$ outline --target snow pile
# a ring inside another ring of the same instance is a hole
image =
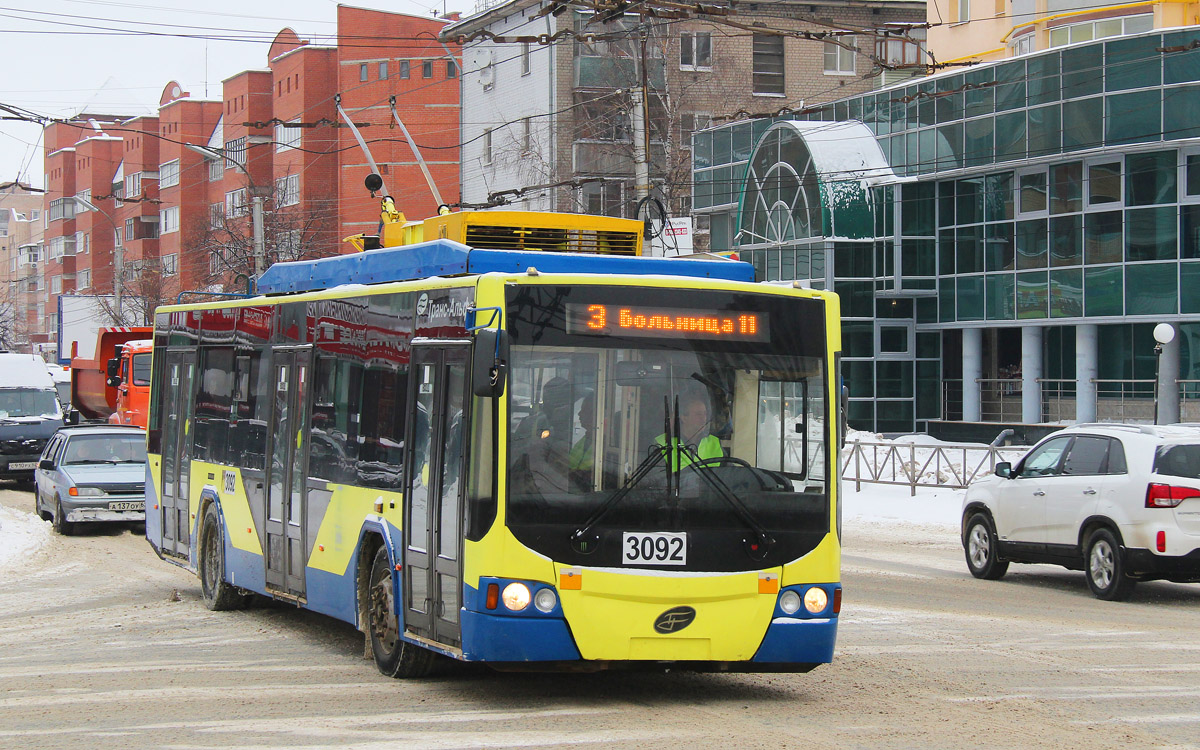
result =
[[[27,557],[47,544],[50,538],[50,525],[33,515],[0,504],[0,569],[13,564]]]

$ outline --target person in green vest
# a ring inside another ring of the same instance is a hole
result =
[[[578,422],[584,431],[584,435],[572,445],[568,455],[568,465],[573,489],[580,492],[587,491],[593,483],[593,473],[595,458],[595,428],[596,424],[595,413],[595,392],[589,392],[581,401],[578,413]]]
[[[664,433],[655,438],[658,444],[664,447],[671,470],[678,472],[681,468],[691,465],[697,458],[702,461],[724,457],[724,452],[718,438],[710,433],[710,416],[708,399],[704,394],[697,391],[689,391],[679,396],[679,413],[680,435],[673,446],[667,447],[667,439]],[[679,446],[681,438],[683,445],[690,447],[692,451],[682,451]]]

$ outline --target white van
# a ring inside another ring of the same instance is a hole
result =
[[[63,414],[54,381],[42,359],[32,354],[0,352],[0,477],[31,480],[43,448],[48,440],[63,424]]]

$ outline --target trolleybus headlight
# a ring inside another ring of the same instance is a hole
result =
[[[800,596],[793,590],[790,589],[783,592],[779,600],[780,609],[786,614],[793,614],[797,612],[801,604]]]
[[[534,597],[534,606],[540,611],[544,613],[548,613],[552,611],[557,603],[557,598],[554,591],[549,588],[541,588]]]
[[[812,614],[816,614],[822,611],[827,607],[828,601],[828,596],[822,588],[814,586],[810,588],[805,592],[804,599],[804,604],[807,611]]]
[[[519,611],[524,609],[529,605],[531,597],[530,590],[524,583],[514,582],[507,585],[503,590],[501,598],[507,609],[514,611]]]

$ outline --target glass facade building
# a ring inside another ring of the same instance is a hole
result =
[[[850,424],[886,433],[921,429],[930,420],[1018,422],[1147,418],[1158,372],[1187,417],[1200,375],[1200,29],[1146,33],[1066,47],[921,79],[782,117],[736,122],[697,133],[694,138],[694,211],[709,216],[713,250],[732,249],[756,266],[761,280],[799,280],[838,292],[842,301],[845,382],[850,389]],[[1177,336],[1157,354],[1151,331],[1160,321],[1175,324]]]

